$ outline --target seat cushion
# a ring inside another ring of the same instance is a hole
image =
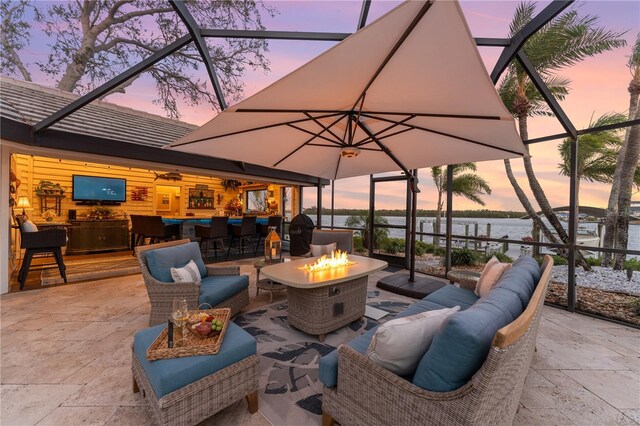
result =
[[[534,258],[530,256],[520,256],[512,265],[512,267],[519,267],[523,268],[528,271],[531,275],[534,282],[534,287],[538,283],[541,277],[541,271],[540,266]]]
[[[137,332],[134,337],[134,352],[144,371],[157,397],[160,398],[185,386],[225,368],[250,356],[256,354],[256,340],[251,335],[235,324],[230,322],[226,331],[221,348],[218,354],[214,355],[196,356],[152,361],[148,361],[146,357],[146,351],[160,333],[165,326],[164,324],[156,326]]]
[[[424,298],[424,300],[436,303],[444,307],[451,308],[455,306],[460,306],[461,310],[465,310],[478,301],[479,298],[473,291],[457,287],[453,285],[446,285],[446,286],[432,293]]]
[[[202,279],[200,290],[199,303],[207,303],[214,307],[218,304],[240,292],[248,288],[249,284],[249,277],[245,275],[223,275],[219,276],[211,275]]]
[[[319,378],[326,387],[333,387],[337,385],[338,363],[338,351],[334,350],[320,359],[319,368]],[[413,304],[395,317],[401,318],[413,315],[430,310],[442,309],[446,307],[423,299]],[[367,351],[373,336],[379,327],[374,327],[361,335],[351,340],[347,345],[358,352],[364,355]]]
[[[190,243],[155,249],[146,251],[146,258],[149,271],[156,280],[169,283],[173,282],[171,274],[171,268],[181,268],[188,264],[193,259],[198,267],[201,277],[207,277],[207,272],[206,267],[202,259],[199,246],[197,242],[190,242]]]
[[[490,349],[492,340],[499,329],[513,321],[522,311],[520,300],[516,294],[508,290],[496,288],[485,297],[480,299],[472,306],[449,317],[445,322],[440,332],[435,337],[429,349],[425,354],[419,364],[413,379],[414,384],[429,391],[442,392],[452,391],[464,385],[482,365]]]

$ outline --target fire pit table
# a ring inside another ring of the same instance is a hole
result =
[[[320,271],[309,272],[303,268],[305,264],[314,263],[318,258],[308,258],[262,267],[261,274],[265,277],[287,286],[288,314],[288,321],[290,325],[306,333],[318,336],[319,341],[323,342],[326,334],[342,327],[360,318],[364,315],[366,304],[368,275],[374,272],[387,267],[387,262],[366,257],[356,256],[349,256],[350,264]]]

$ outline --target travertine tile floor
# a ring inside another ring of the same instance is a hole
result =
[[[4,295],[0,299],[0,406],[0,425],[74,425],[78,424],[143,425],[150,423],[141,395],[131,392],[130,356],[133,332],[147,326],[149,309],[148,299],[141,275]],[[561,425],[640,424],[640,330],[545,307],[536,352],[514,424]],[[206,421],[206,425],[269,425],[268,421],[260,413],[249,415],[242,400]],[[242,262],[241,272],[251,274],[251,303],[249,310],[268,303],[269,295],[263,292],[255,298],[255,272],[249,260]],[[370,278],[371,289],[384,271]],[[276,292],[274,301],[287,297]]]

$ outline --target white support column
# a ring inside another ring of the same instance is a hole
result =
[[[10,266],[11,248],[11,223],[9,201],[10,194],[9,192],[10,148],[0,140],[0,294],[8,293],[9,289],[9,281],[11,269]]]

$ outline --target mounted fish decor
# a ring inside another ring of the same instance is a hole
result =
[[[161,174],[154,172],[155,176],[156,176],[154,180],[155,182],[157,179],[170,180],[177,181],[182,180],[183,176],[178,172],[169,172]]]

